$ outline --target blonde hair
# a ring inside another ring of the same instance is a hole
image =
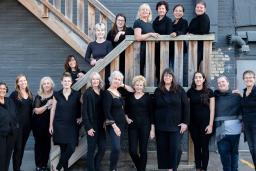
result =
[[[106,27],[104,23],[97,23],[95,26],[95,30],[98,29],[104,29],[106,32]]]
[[[136,82],[140,81],[144,83],[143,84],[144,88],[146,85],[146,80],[144,76],[140,75],[136,76],[135,76],[132,81],[132,86],[134,87],[136,83]]]
[[[150,7],[149,4],[145,3],[144,3],[141,5],[140,6],[138,10],[136,19],[141,19],[140,15],[141,11],[143,8],[147,8],[149,11],[149,15],[147,21],[147,22],[151,22],[152,20],[152,12]]]
[[[25,74],[21,74],[17,75],[15,83],[15,90],[17,91],[18,95],[18,100],[21,100],[23,98],[21,93],[20,88],[18,84],[18,83],[20,79],[20,78],[24,77],[25,78],[27,82],[27,86],[25,90],[28,94],[29,99],[32,99],[33,97],[28,85],[29,85],[27,78]]]
[[[87,89],[91,87],[92,87],[92,80],[93,76],[95,76],[99,79],[100,83],[99,84],[99,88],[102,89],[104,88],[104,83],[102,79],[101,78],[100,74],[97,72],[92,72],[89,78],[89,82],[87,83],[86,88]]]
[[[39,96],[43,98],[41,99],[44,99],[44,92],[45,94],[43,87],[44,82],[49,81],[51,84],[51,91],[53,91],[55,85],[52,79],[50,78],[52,77],[45,76],[47,77],[43,77],[40,81],[40,83],[38,93]]]
[[[123,82],[123,78],[124,78],[123,74],[119,71],[113,71],[110,76],[109,79],[110,84],[112,84],[113,79],[117,77],[120,77],[121,79],[121,85]]]

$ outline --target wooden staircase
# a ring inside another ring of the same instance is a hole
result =
[[[95,36],[94,29],[96,22],[103,22],[107,26],[112,24],[115,19],[115,15],[97,0],[54,0],[50,4],[49,0],[17,0],[32,13],[42,22],[74,49],[82,56],[84,56],[88,43],[93,40]],[[199,40],[204,42],[204,52],[203,71],[209,80],[211,75],[211,63],[212,43],[214,39],[214,35],[210,34],[211,35],[183,35],[173,38],[168,35],[161,36],[157,39],[151,38],[147,39],[146,44],[146,56],[145,75],[147,82],[146,92],[154,92],[156,79],[155,76],[155,43],[159,42],[161,47],[160,52],[160,73],[167,67],[169,67],[169,42],[173,41],[175,46],[174,63],[174,72],[180,85],[183,85],[185,78],[183,78],[184,74],[183,64],[185,59],[183,53],[184,41],[188,41],[188,57],[186,62],[188,65],[187,71],[188,75],[188,83],[190,86],[193,74],[197,68],[197,44]],[[89,70],[72,88],[79,91],[87,82],[89,77],[92,72],[99,72],[103,77],[105,74],[105,67],[110,64],[111,71],[119,70],[119,62],[120,54],[125,50],[125,83],[131,85],[132,78],[136,75],[138,75],[140,70],[140,43],[135,40],[134,36],[126,36],[125,40],[123,41],[103,59],[98,61],[95,67]],[[81,131],[79,145],[69,161],[69,165],[73,164],[86,153],[87,149],[85,132]],[[186,166],[193,167],[193,150],[192,141],[189,139],[188,148],[188,152],[186,156]],[[50,158],[51,168],[55,168],[57,162],[59,157],[59,149],[55,145],[52,149]],[[85,10],[88,18],[87,29],[85,27]],[[76,21],[74,21],[73,13],[76,12]],[[87,2],[87,9],[85,8]]]

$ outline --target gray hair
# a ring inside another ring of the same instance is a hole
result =
[[[41,99],[44,99],[44,92],[45,94],[43,87],[44,82],[49,81],[50,82],[52,87],[51,89],[53,92],[53,90],[55,86],[55,85],[51,77],[47,76],[45,77],[43,77],[40,81],[40,83],[38,93],[39,96],[43,98]]]
[[[102,79],[101,78],[100,74],[97,72],[92,72],[89,78],[89,82],[87,83],[86,88],[87,89],[91,87],[92,87],[92,80],[93,76],[95,76],[99,79],[100,83],[99,84],[99,88],[102,89],[104,88],[104,83]]]
[[[217,78],[217,83],[219,79],[223,78],[224,79],[229,83],[229,79],[226,77],[228,76],[222,75]]]
[[[152,12],[150,7],[149,4],[145,3],[141,4],[138,10],[136,19],[140,19],[140,13],[143,8],[145,8],[149,9],[150,13],[149,14],[149,18],[148,16],[147,22],[151,22],[152,18]]]
[[[101,23],[97,23],[95,26],[95,29],[104,29],[106,32],[106,28],[105,24],[100,22]]]
[[[122,84],[123,82],[123,78],[124,78],[123,74],[119,71],[113,71],[108,79],[111,85],[113,80],[113,79],[117,77],[120,77],[121,79]]]

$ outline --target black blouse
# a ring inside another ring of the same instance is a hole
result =
[[[122,97],[118,97],[116,96],[108,90],[107,89],[104,93],[103,98],[103,108],[106,118],[107,121],[116,123],[118,127],[119,127],[123,128],[125,124],[125,120],[124,105],[124,99],[123,101]]]
[[[49,131],[50,113],[50,109],[46,109],[43,113],[39,114],[35,114],[35,112],[32,117],[32,124],[33,132],[34,136],[50,136]],[[35,98],[34,103],[34,108],[39,108],[43,106],[45,106],[48,101],[48,100],[53,99],[53,96],[44,99],[40,96],[38,94]]]
[[[134,93],[132,93],[126,98],[126,102],[125,109],[126,107],[126,112],[129,118],[133,120],[133,122],[128,126],[138,126],[145,125],[145,126],[151,123],[153,123],[153,113],[152,100],[151,96],[147,93],[146,93],[141,97],[138,99],[135,98]]]
[[[255,123],[256,121],[256,86],[254,86],[251,92],[247,97],[246,94],[246,89],[247,91],[246,87],[244,90],[243,97],[241,103],[242,113],[243,121],[249,123],[247,122],[251,123]]]
[[[189,122],[189,105],[188,100],[186,94],[184,90],[180,85],[176,91],[164,91],[159,88],[156,89],[154,93],[154,112],[155,110],[154,117],[155,125],[156,129],[163,131],[178,131],[181,129],[177,126],[182,123],[188,124]]]
[[[170,19],[168,16],[166,16],[160,20],[159,19],[159,15],[153,22],[153,28],[155,32],[160,34],[161,35],[168,35],[173,32],[172,23],[171,17]]]
[[[210,20],[207,14],[203,13],[205,14],[197,16],[196,17],[192,19],[189,25],[188,31],[189,33],[202,35],[205,34],[209,34],[210,28]]]
[[[102,128],[103,126],[103,122],[105,121],[105,117],[103,113],[102,106],[102,91],[101,89],[100,94],[95,93],[93,89],[92,88],[88,88],[85,92],[83,96],[83,120],[85,127],[85,128],[87,131],[93,128],[101,126]]]
[[[78,130],[76,120],[78,118],[81,116],[81,111],[80,94],[79,92],[72,90],[67,100],[63,94],[63,90],[54,93],[54,98],[55,98],[57,102],[56,106],[55,115],[53,123],[53,131],[54,131],[53,135],[53,139],[55,144],[64,143],[77,143]]]
[[[126,35],[132,35],[134,34],[134,30],[130,27],[127,27],[125,31],[125,35],[120,35],[119,39],[116,43],[115,40],[114,42],[115,36],[118,34],[113,32],[115,31],[111,30],[109,31],[107,35],[107,40],[111,41],[113,48],[114,48],[120,43],[124,40]]]
[[[16,112],[16,108],[14,103],[10,98],[6,98],[5,96],[4,100],[4,104],[1,104],[0,102],[0,135],[5,136],[11,133],[13,133],[14,129],[17,128],[18,124],[17,123]]]
[[[33,99],[30,99],[29,97],[26,99],[23,98],[21,99],[22,100],[18,99],[18,93],[19,92],[15,91],[11,93],[10,98],[14,101],[16,108],[17,112],[17,116],[18,120],[20,126],[26,126],[30,127],[31,125],[31,121],[33,109]]]
[[[193,88],[190,88],[187,93],[187,95],[190,100],[190,121],[191,125],[193,124],[206,126],[209,124],[210,116],[210,108],[209,106],[210,102],[210,98],[214,97],[214,94],[212,90],[210,89],[208,89],[208,93],[207,94],[202,90],[197,90]],[[208,104],[203,103],[203,99],[205,95],[208,96]]]
[[[181,17],[177,23],[175,23],[175,19],[172,24],[174,25],[172,25],[173,29],[173,33],[174,32],[178,35],[176,36],[180,35],[183,35],[187,33],[188,29],[188,24],[187,20],[186,20],[182,18]]]

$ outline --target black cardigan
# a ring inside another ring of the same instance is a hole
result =
[[[205,14],[197,16],[194,18],[193,18],[189,25],[188,32],[194,34],[202,35],[205,34],[209,34],[210,28],[210,20],[207,14],[203,13]]]
[[[186,94],[184,90],[180,85],[176,91],[164,91],[159,88],[156,89],[154,93],[154,108],[155,112],[154,113],[154,117],[155,125],[156,129],[163,131],[179,131],[180,128],[177,126],[181,123],[189,124],[189,105],[188,100]]]

